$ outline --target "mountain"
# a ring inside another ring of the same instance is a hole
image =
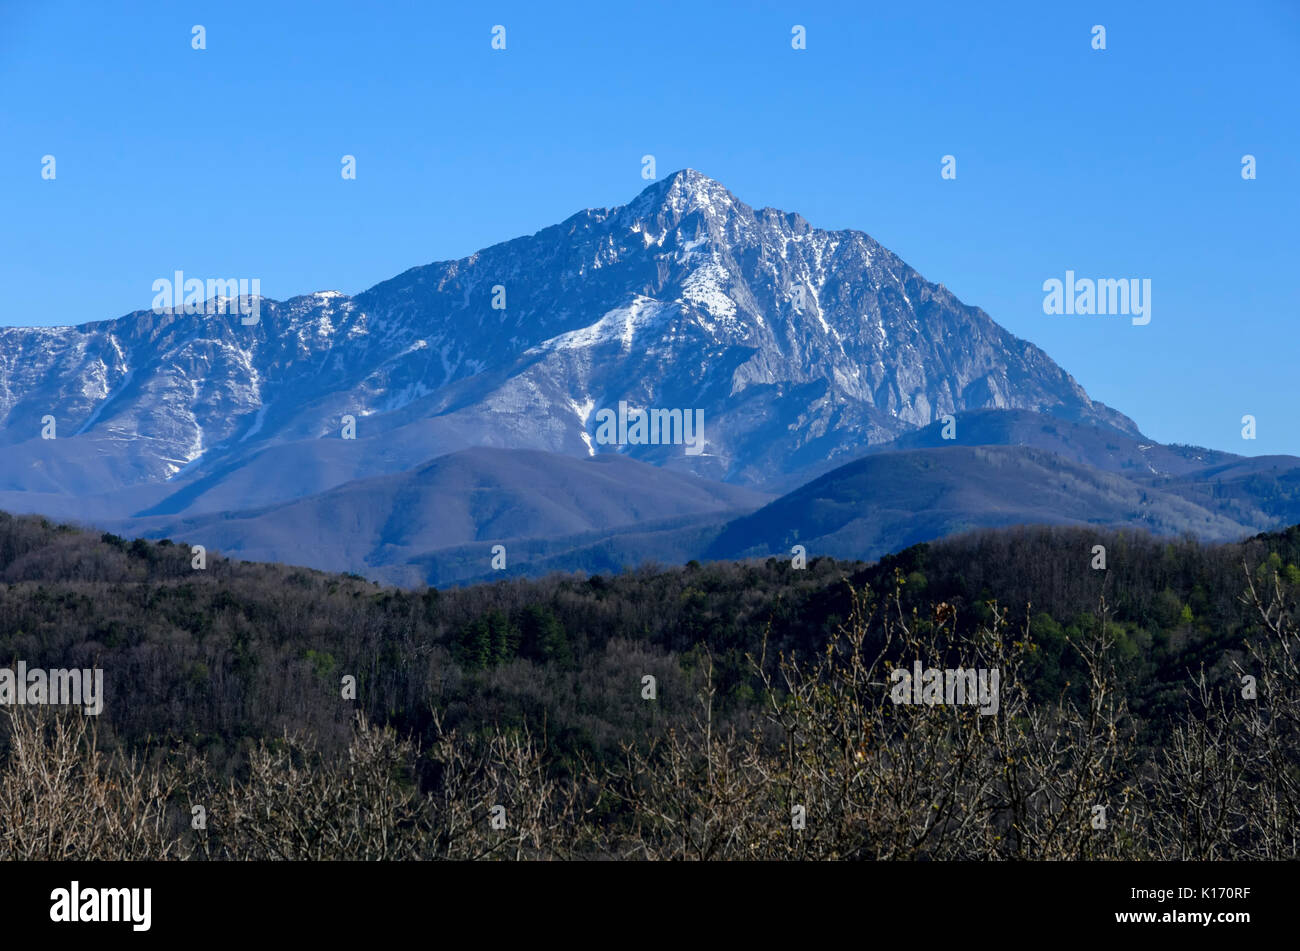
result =
[[[442,456],[409,472],[356,480],[319,494],[259,509],[181,517],[155,516],[100,524],[122,534],[200,542],[210,549],[245,560],[282,562],[328,570],[356,572],[400,584],[422,584],[490,574],[493,544],[506,542],[506,567],[593,544],[622,533],[688,528],[689,537],[704,523],[724,524],[729,518],[758,507],[772,497],[747,488],[708,481],[613,454],[579,458],[535,451],[476,448]],[[658,550],[668,558],[683,550],[678,546]],[[436,570],[429,554],[453,548],[439,557]],[[643,549],[635,561],[654,556],[654,549]]]
[[[110,514],[196,514],[275,504],[371,476],[408,471],[439,455],[475,446],[535,449],[581,457],[620,449],[596,442],[598,411],[619,406],[702,411],[705,451],[692,456],[680,445],[626,445],[620,451],[640,460],[735,484],[786,487],[812,466],[843,462],[943,415],[981,408],[1026,409],[1138,438],[1133,421],[1094,400],[1045,354],[921,275],[861,231],[819,231],[796,214],[750,207],[708,177],[687,169],[652,184],[627,206],[582,211],[562,223],[456,260],[417,267],[353,297],[327,290],[281,302],[258,298],[259,320],[145,311],[72,328],[0,328],[0,493],[39,493],[54,499],[96,496],[95,511]],[[345,414],[357,419],[357,439],[340,439]],[[58,439],[40,439],[45,416],[56,419]]]
[[[1247,459],[1207,450],[1147,444],[1107,431],[1024,412],[981,411],[957,416],[956,432],[977,445],[958,445],[927,429],[911,433],[776,500],[746,488],[711,482],[609,453],[585,459],[525,450],[473,449],[450,454],[408,473],[358,480],[306,498],[252,510],[188,516],[154,516],[101,524],[119,534],[197,541],[235,557],[349,571],[397,585],[448,585],[576,571],[600,574],[651,563],[783,555],[798,542],[812,555],[868,559],[974,528],[1030,524],[1063,524],[1135,529],[1161,536],[1192,534],[1208,540],[1237,540],[1279,524],[1300,522],[1300,459],[1290,457]],[[490,566],[492,545],[503,544],[509,554],[503,570]]]
[[[889,443],[870,447],[872,453],[925,448],[942,448],[957,445],[989,445],[1024,446],[1046,450],[1073,461],[1137,479],[1169,477],[1187,477],[1211,468],[1247,462],[1247,458],[1229,453],[1192,446],[1162,445],[1148,438],[1020,410],[976,410],[956,415],[951,439],[944,438],[944,424],[936,423],[906,433]]]
[[[872,454],[826,474],[754,512],[730,522],[704,552],[704,557],[718,559],[790,554],[791,546],[802,543],[810,555],[873,559],[915,544],[974,529],[1026,524],[1081,525],[1133,528],[1164,536],[1192,533],[1205,540],[1238,540],[1259,531],[1256,525],[1235,520],[1214,504],[1207,508],[1173,491],[1154,488],[1118,474],[1076,462],[1054,452],[1026,446],[950,446],[946,448],[906,449]],[[1285,518],[1300,520],[1300,498]],[[1292,478],[1300,477],[1300,460],[1291,459]]]
[[[1300,458],[1276,455],[1233,459],[1199,471],[1149,480],[1153,487],[1205,507],[1214,509],[1242,523],[1269,530],[1300,521]]]
[[[643,563],[786,553],[796,541],[815,553],[865,558],[969,528],[1034,522],[1121,526],[1228,540],[1300,520],[1300,459],[1253,458],[1150,441],[1129,418],[1094,400],[1045,354],[918,273],[863,232],[816,230],[797,214],[749,206],[703,174],[687,169],[652,184],[626,206],[582,211],[564,222],[461,258],[414,268],[353,297],[328,290],[284,301],[244,298],[259,318],[145,311],[73,328],[0,328],[0,508],[80,521],[126,534],[176,538],[237,556],[352,571],[399,584],[447,584],[503,575],[488,564],[492,544],[507,545],[507,576],[558,570],[607,571]],[[607,413],[655,409],[703,423],[699,445],[605,438]]]

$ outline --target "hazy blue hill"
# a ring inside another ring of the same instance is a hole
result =
[[[794,543],[806,545],[808,553],[870,559],[912,544],[975,528],[1031,524],[1080,524],[1139,527],[1160,535],[1193,532],[1205,539],[1229,540],[1244,537],[1258,530],[1201,507],[1181,497],[1141,485],[1115,473],[1080,464],[1041,449],[1019,446],[953,447],[874,453],[829,473],[728,525],[706,552],[709,558],[726,558],[788,553]]]
[[[559,539],[586,533],[609,533],[632,526],[718,515],[756,508],[771,497],[744,487],[716,483],[612,454],[581,458],[537,451],[476,448],[440,457],[410,472],[358,480],[303,499],[259,509],[179,518],[151,517],[110,524],[115,531],[197,542],[241,559],[284,562],[328,570],[350,570],[395,581],[422,583],[426,580],[401,567],[431,552],[476,544],[477,574],[489,569],[490,543],[520,538]],[[450,556],[454,563],[468,558],[463,554]]]

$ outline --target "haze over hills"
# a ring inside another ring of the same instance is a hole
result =
[[[512,542],[511,573],[784,552],[794,538],[846,557],[867,557],[967,527],[1035,521],[1122,525],[1224,540],[1300,520],[1300,459],[1253,459],[1153,442],[1128,417],[1094,400],[1047,355],[920,275],[862,231],[819,231],[794,213],[752,208],[700,172],[685,169],[651,185],[626,206],[582,211],[559,224],[452,261],[414,268],[353,297],[328,290],[284,301],[259,300],[260,319],[143,311],[73,328],[0,328],[0,508],[83,521],[125,533],[199,541],[240,557],[286,561],[409,583],[459,581],[486,573],[485,542]],[[667,445],[605,445],[598,438],[599,411],[628,406],[703,412],[703,452]],[[57,439],[40,438],[47,415],[55,418]],[[356,439],[341,438],[347,416],[356,420]],[[943,417],[956,417],[954,439],[945,439]]]
[[[962,441],[944,441],[939,425],[918,430],[775,499],[742,487],[728,486],[607,453],[584,459],[530,450],[464,450],[404,473],[355,481],[302,499],[241,511],[100,521],[116,534],[196,540],[234,557],[352,571],[400,585],[464,583],[505,576],[535,576],[552,571],[608,572],[645,563],[789,555],[792,544],[803,544],[809,553],[868,559],[967,529],[1025,524],[1062,524],[1122,527],[1169,536],[1191,534],[1214,542],[1239,539],[1281,524],[1300,522],[1300,460],[1288,456],[1250,459],[1188,447],[1166,447],[1024,411],[980,411],[956,417]],[[491,548],[504,543],[509,553],[504,572],[491,568]]]
[[[976,443],[956,444],[920,430],[775,499],[745,488],[711,482],[611,454],[582,459],[535,451],[475,449],[449,454],[409,473],[359,480],[303,499],[246,511],[185,516],[155,516],[100,523],[118,534],[198,540],[235,557],[353,571],[398,585],[462,583],[559,571],[608,572],[646,563],[790,555],[791,545],[803,543],[809,554],[871,559],[913,544],[976,528],[1029,524],[1091,525],[1221,541],[1245,538],[1276,524],[1300,523],[1300,460],[1290,457],[1242,458],[1185,447],[1163,447],[1034,414],[996,411],[958,417],[958,429]],[[491,568],[491,547],[503,542],[509,553],[504,572]]]
[[[1076,462],[1139,479],[1187,475],[1216,466],[1246,461],[1244,457],[1194,446],[1162,445],[1138,434],[1129,434],[1020,410],[976,410],[957,415],[953,439],[944,439],[942,423],[934,423],[906,433],[888,444],[871,447],[870,452],[949,447],[955,445],[994,445],[1023,446],[1046,450]]]
[[[755,512],[730,523],[704,554],[711,558],[735,558],[786,552],[797,542],[816,554],[873,559],[916,543],[974,529],[1024,524],[1118,526],[1144,530],[1161,536],[1191,533],[1208,540],[1235,540],[1254,534],[1256,529],[1174,494],[1151,489],[1115,473],[1070,461],[1061,455],[1022,446],[957,446],[873,454],[837,469]]]
[[[694,524],[702,519],[720,521],[761,505],[771,497],[748,488],[707,481],[614,454],[580,458],[531,450],[478,449],[447,454],[409,472],[357,480],[312,496],[261,509],[175,518],[157,516],[104,524],[120,533],[150,537],[199,538],[224,553],[247,560],[285,562],[423,585],[426,573],[406,565],[433,551],[472,546],[475,573],[481,573],[494,542],[511,540],[511,559],[525,553],[515,539],[552,539],[577,535],[600,536],[662,522]]]

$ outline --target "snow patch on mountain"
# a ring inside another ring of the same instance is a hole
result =
[[[76,431],[75,435],[80,435],[90,430],[102,416],[103,412],[112,402],[114,398],[120,394],[130,385],[135,373],[135,368],[129,368],[116,388],[111,392],[105,392],[102,400],[95,408],[84,424]],[[101,360],[99,365],[103,365]]]
[[[630,350],[639,333],[653,326],[664,308],[663,302],[638,296],[629,305],[611,310],[594,323],[586,327],[556,336],[530,349],[527,353],[538,353],[550,351],[590,349],[605,344],[617,342],[623,351]]]
[[[701,307],[714,317],[734,318],[737,312],[736,305],[726,292],[725,288],[730,281],[725,269],[715,261],[694,271],[682,285],[683,298]],[[760,326],[764,324],[762,316],[755,313],[754,317]]]
[[[395,428],[418,423],[419,454],[477,442],[590,455],[589,416],[597,402],[699,408],[708,422],[708,461],[629,447],[629,453],[719,479],[763,485],[815,460],[846,459],[947,412],[1002,406],[1063,415],[1137,432],[1130,420],[1097,402],[1045,354],[923,278],[861,231],[819,231],[795,214],[750,207],[701,173],[688,169],[651,183],[626,206],[580,212],[561,224],[462,257],[413,268],[352,298],[333,290],[306,294],[282,303],[259,297],[259,324],[138,311],[112,321],[71,328],[0,328],[0,481],[15,487],[44,484],[28,458],[3,449],[33,439],[33,420],[51,412],[74,438],[97,438],[96,459],[109,458],[117,485],[250,465],[267,446],[304,439],[336,426],[338,414],[392,415]],[[90,465],[79,484],[74,470],[63,478],[68,491],[103,492],[107,476]],[[344,472],[376,474],[402,462],[397,454],[375,453]],[[491,307],[493,285],[509,287],[508,308]],[[290,492],[302,479],[290,467],[278,476]]]
[[[268,411],[270,407],[271,403],[263,403],[257,410],[253,423],[245,434],[241,437],[240,442],[244,442],[261,431]]]

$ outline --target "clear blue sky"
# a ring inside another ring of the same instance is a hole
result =
[[[623,204],[642,188],[640,156],[654,153],[660,174],[691,166],[719,180],[749,204],[798,211],[819,228],[859,228],[1056,359],[1096,397],[1131,415],[1150,436],[1248,453],[1300,452],[1300,267],[1300,5],[1292,0],[1246,2],[634,3],[137,2],[126,5],[0,0],[0,325],[71,324],[149,307],[152,281],[179,268],[192,275],[261,277],[263,294],[278,299],[325,288],[354,293],[414,265],[455,257],[556,222],[584,207]],[[1044,316],[1042,282],[1071,268],[1080,276],[1151,278],[1152,322]],[[1244,413],[1258,417],[1258,441],[1239,438]],[[1257,156],[1258,180],[1241,180],[1241,155]],[[340,178],[341,155],[357,156],[358,180]],[[939,178],[942,155],[957,156],[957,180]],[[807,51],[790,49],[792,25],[807,27]],[[507,50],[490,49],[492,25],[507,26]],[[57,180],[40,179],[42,155],[57,157]],[[191,50],[192,25],[207,27],[207,50]],[[1107,50],[1090,48],[1092,25],[1107,27]]]

